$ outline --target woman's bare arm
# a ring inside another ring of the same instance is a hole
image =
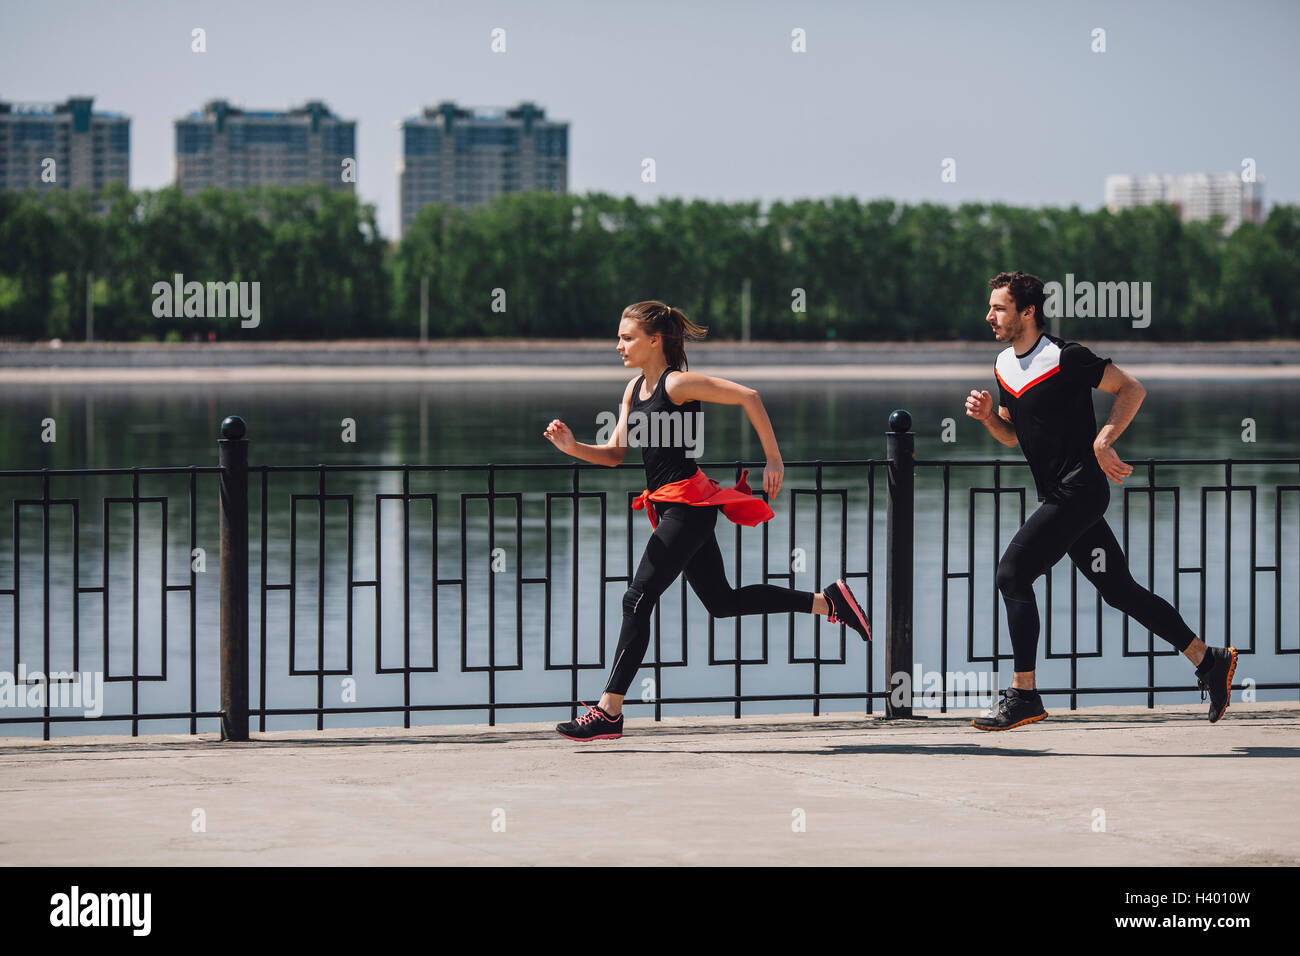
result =
[[[609,440],[603,445],[588,444],[576,441],[570,429],[560,420],[552,420],[543,433],[560,451],[584,461],[609,467],[615,467],[622,463],[626,454],[628,414],[631,389],[637,380],[633,380],[625,389],[617,424]]]
[[[754,389],[726,379],[687,371],[674,374],[665,385],[669,399],[678,404],[693,400],[729,405],[739,405],[743,407],[761,442],[767,461],[764,476],[764,489],[770,497],[778,494],[783,481],[783,462],[772,425],[758,392]]]

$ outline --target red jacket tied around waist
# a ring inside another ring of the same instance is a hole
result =
[[[739,481],[732,488],[724,488],[698,468],[690,478],[664,484],[653,492],[646,488],[631,504],[633,510],[646,509],[652,529],[657,527],[658,515],[653,505],[647,507],[648,502],[683,503],[695,506],[720,506],[724,515],[734,523],[750,526],[755,526],[774,517],[774,513],[765,500],[754,497],[746,481],[748,469],[742,471]]]

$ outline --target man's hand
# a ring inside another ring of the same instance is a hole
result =
[[[1122,479],[1131,475],[1134,467],[1122,461],[1110,445],[1098,440],[1094,444],[1094,451],[1100,466],[1109,479],[1116,483],[1122,483]]]
[[[994,412],[994,405],[992,397],[988,391],[972,390],[966,400],[965,405],[966,415],[984,423]]]

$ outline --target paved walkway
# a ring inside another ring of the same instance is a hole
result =
[[[1300,864],[1300,704],[1234,704],[1223,722],[1209,726],[1202,707],[1106,708],[1058,712],[1039,725],[1003,734],[980,734],[957,714],[897,723],[846,716],[632,719],[621,741],[580,745],[559,739],[547,725],[270,732],[247,744],[220,743],[214,735],[72,738],[52,741],[0,738],[0,864],[702,864],[999,865],[1012,856],[1022,864],[1219,865]]]

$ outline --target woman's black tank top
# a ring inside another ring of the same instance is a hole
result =
[[[633,414],[640,413],[646,417],[641,430],[641,448],[648,490],[655,491],[664,484],[690,478],[698,468],[697,457],[687,457],[687,437],[696,449],[702,441],[701,426],[701,403],[695,399],[680,405],[674,404],[666,392],[666,378],[677,368],[669,368],[662,373],[651,396],[642,402],[640,395],[645,379],[643,374],[633,389],[629,406],[629,441],[635,438]],[[672,413],[671,426],[661,418],[656,419],[654,413]],[[658,436],[659,446],[652,436]]]

